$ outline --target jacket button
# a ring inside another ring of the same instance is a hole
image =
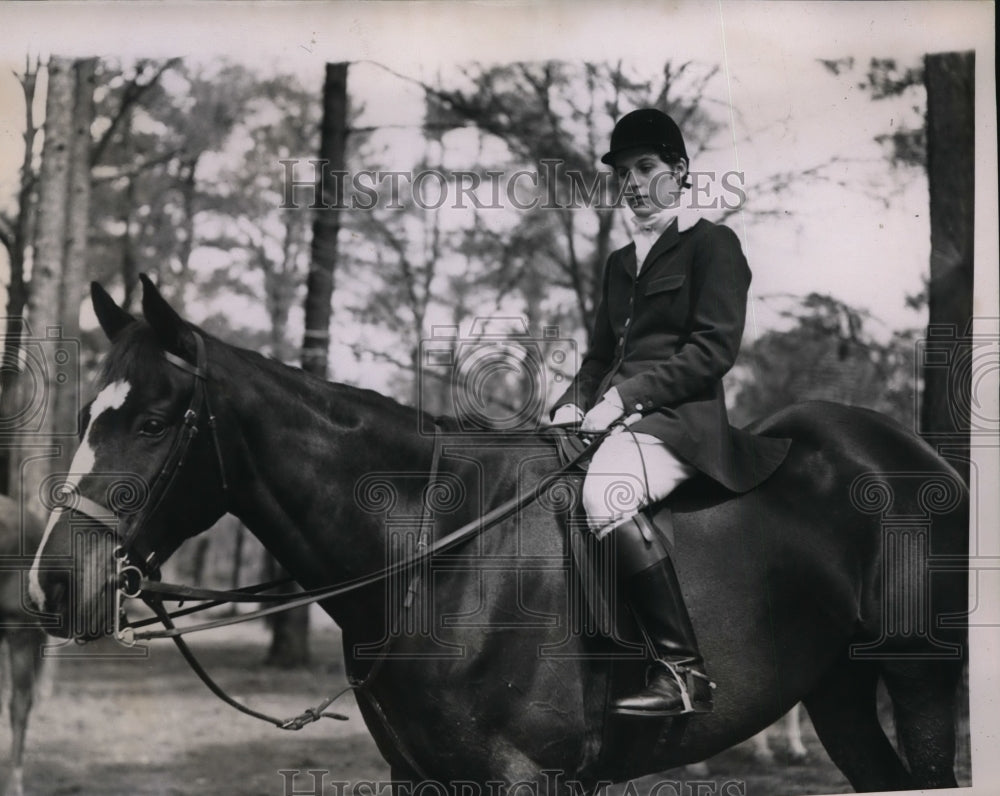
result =
[[[634,406],[637,411],[641,411],[644,407],[642,403],[638,403]]]

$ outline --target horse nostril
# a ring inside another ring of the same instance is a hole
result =
[[[51,635],[62,638],[69,638],[69,619],[68,615],[70,595],[70,572],[55,570],[40,573],[39,582],[42,594],[33,596],[31,602],[35,604],[37,609],[49,617],[42,619],[42,628]],[[42,599],[40,606],[37,599],[40,595]]]

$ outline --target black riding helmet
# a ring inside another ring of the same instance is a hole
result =
[[[683,137],[678,125],[666,114],[654,108],[645,108],[629,112],[617,122],[612,132],[609,151],[600,159],[602,163],[613,166],[616,157],[625,151],[642,147],[646,147],[656,150],[665,162],[673,163],[682,158],[689,167],[689,161]],[[686,187],[690,183],[685,179]]]

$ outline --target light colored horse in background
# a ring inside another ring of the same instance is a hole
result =
[[[23,796],[23,761],[28,721],[43,671],[42,649],[46,642],[46,635],[36,623],[36,619],[25,609],[27,581],[26,575],[31,565],[31,554],[41,537],[42,524],[38,519],[21,510],[20,506],[9,497],[0,495],[0,642],[7,652],[2,656],[3,692],[9,692],[9,717],[12,734],[10,770],[4,793],[8,796]]]
[[[799,761],[808,757],[808,751],[802,740],[801,719],[802,708],[801,704],[796,704],[783,718],[770,727],[757,734],[752,740],[755,758],[761,763],[769,763],[774,761],[775,755],[770,745],[770,738],[773,730],[784,731],[784,735],[787,746],[787,756],[794,760]]]

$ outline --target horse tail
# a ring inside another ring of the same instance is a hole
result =
[[[960,688],[967,662],[968,569],[970,503],[968,487],[955,468],[922,439],[900,428],[899,446],[908,465],[885,476],[893,500],[881,514],[882,550],[881,640],[867,650],[875,654],[892,706],[897,738],[916,788],[957,787],[955,770],[959,723],[968,720],[968,694]]]
[[[907,585],[897,587],[895,611],[885,618],[910,637],[908,644],[887,646],[887,654],[881,662],[881,674],[891,701],[898,741],[904,752],[917,788],[958,787],[954,771],[959,738],[967,737],[968,691],[961,686],[967,671],[968,573],[968,492],[963,490],[954,511],[929,518],[926,533],[911,532],[909,542],[902,530],[886,546],[883,567],[886,577],[900,580]],[[958,483],[958,476],[942,468],[939,474]],[[910,615],[910,626],[897,620]]]

